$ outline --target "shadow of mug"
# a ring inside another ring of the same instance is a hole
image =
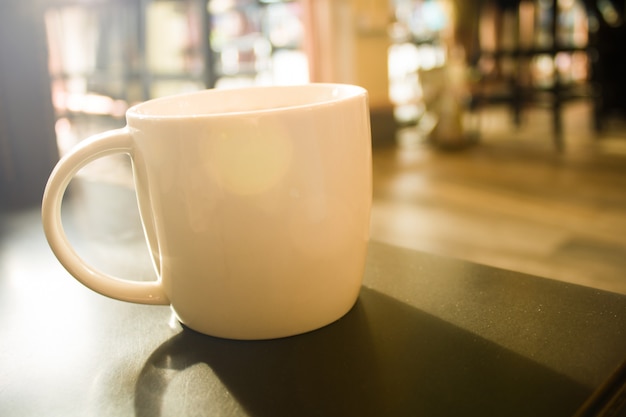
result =
[[[364,287],[354,308],[340,320],[319,330],[289,338],[261,341],[238,341],[214,338],[186,329],[162,345],[149,357],[140,374],[135,389],[135,416],[188,415],[325,416],[505,415],[512,416],[543,415],[571,415],[589,395],[589,389],[529,359],[381,293]]]
[[[241,341],[216,338],[197,333],[187,328],[164,344],[151,355],[140,374],[136,387],[135,408],[137,417],[164,415],[166,390],[167,395],[177,399],[177,415],[182,408],[214,410],[217,416],[242,408],[252,416],[294,416],[309,412],[314,415],[348,415],[356,412],[360,415],[383,415],[385,406],[381,402],[377,364],[363,302],[359,300],[348,314],[336,322],[316,331],[288,338],[260,341]],[[204,378],[207,392],[193,399],[194,404],[183,404],[189,397],[189,384],[179,384],[184,392],[172,392],[172,381],[200,364],[209,365],[196,373],[195,383]],[[227,388],[227,393],[221,390],[222,385]]]

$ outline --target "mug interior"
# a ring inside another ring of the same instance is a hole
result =
[[[128,110],[128,115],[142,118],[161,117],[181,117],[215,115],[219,115],[279,110],[283,109],[322,105],[327,103],[336,102],[360,95],[366,94],[366,90],[359,86],[340,84],[304,84],[306,85],[254,87],[231,89],[212,89],[155,99],[137,105]]]

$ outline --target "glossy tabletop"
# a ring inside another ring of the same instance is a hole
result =
[[[36,209],[1,215],[0,229],[0,416],[526,416],[623,415],[617,409],[625,377],[618,369],[626,357],[626,296],[610,293],[371,242],[362,292],[356,305],[344,318],[322,329],[299,336],[277,340],[241,342],[207,337],[182,328],[171,315],[170,308],[129,304],[99,296],[72,279],[56,261],[45,243]],[[153,279],[140,230],[133,225],[96,223],[89,235],[70,233],[83,255],[109,272],[139,279]],[[70,230],[80,230],[81,216],[75,211],[68,222]],[[118,228],[114,239],[109,232]]]

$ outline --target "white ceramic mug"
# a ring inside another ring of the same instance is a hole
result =
[[[191,329],[214,336],[238,339],[262,339],[288,336],[313,330],[337,320],[351,309],[359,295],[368,241],[371,200],[371,138],[367,91],[357,86],[334,84],[312,84],[296,86],[258,87],[228,90],[210,90],[151,100],[128,109],[126,127],[87,138],[61,159],[52,173],[43,198],[42,215],[46,237],[57,258],[74,277],[93,290],[112,298],[138,303],[171,305],[180,321]],[[102,273],[83,261],[66,239],[60,216],[62,199],[69,182],[79,169],[101,156],[126,152],[131,158],[140,214],[157,275],[155,282],[128,281]]]

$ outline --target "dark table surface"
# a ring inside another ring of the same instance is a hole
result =
[[[371,242],[362,290],[356,306],[342,319],[315,332],[284,339],[264,341],[232,341],[208,337],[180,327],[167,307],[134,305],[102,297],[73,280],[55,260],[43,238],[37,209],[1,214],[0,221],[0,416],[483,416],[549,416],[624,415],[624,410],[614,412],[623,396],[624,372],[618,369],[626,357],[626,296]],[[68,233],[84,257],[112,274],[152,280],[152,273],[139,226],[80,219],[87,209],[76,212],[69,211]],[[77,232],[82,221],[92,222],[87,235]]]

